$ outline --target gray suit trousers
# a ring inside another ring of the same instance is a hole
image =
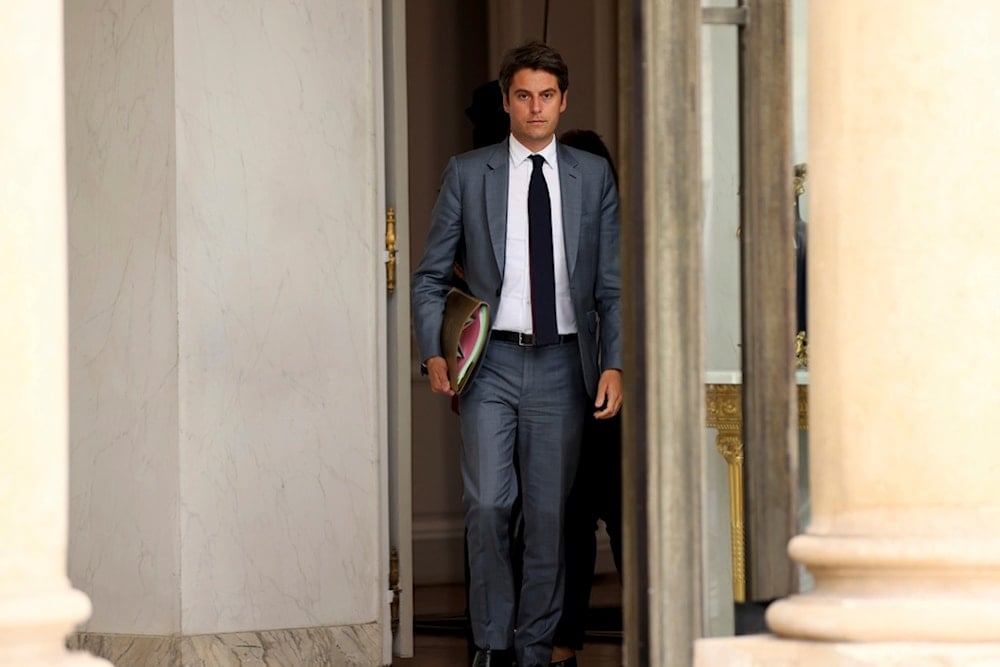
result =
[[[514,647],[519,667],[548,666],[563,599],[563,510],[578,464],[586,395],[577,342],[537,348],[492,339],[472,384],[460,400],[460,419],[463,442],[462,469],[470,567],[470,617],[475,643],[481,648],[504,649]],[[518,610],[515,606],[509,531],[511,508],[518,493],[515,449],[519,466],[525,533],[524,573]]]

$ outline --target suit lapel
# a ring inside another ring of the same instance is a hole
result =
[[[497,265],[500,276],[504,275],[506,233],[507,225],[507,208],[509,169],[509,146],[506,140],[498,145],[487,161],[484,186],[485,190],[487,222]]]
[[[558,144],[559,173],[563,222],[563,229],[568,275],[571,280],[574,273],[580,240],[581,212],[581,191],[582,185],[577,162],[562,145]]]

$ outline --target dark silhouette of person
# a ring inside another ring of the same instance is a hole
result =
[[[807,332],[807,225],[801,214],[801,196],[805,194],[806,170],[806,164],[795,165],[795,190],[794,207],[795,223],[794,244],[796,252],[796,296],[797,332]]]
[[[474,89],[470,106],[465,109],[466,115],[473,124],[473,148],[480,148],[498,143],[506,139],[510,131],[510,122],[508,114],[504,111],[502,93],[498,79],[494,79],[481,85]]]

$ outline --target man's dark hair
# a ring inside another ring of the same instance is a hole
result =
[[[522,69],[543,70],[557,77],[560,92],[565,93],[569,85],[568,67],[559,53],[546,44],[536,41],[530,41],[519,47],[514,48],[506,52],[501,63],[499,75],[500,88],[504,96],[508,95],[511,82],[515,74]]]

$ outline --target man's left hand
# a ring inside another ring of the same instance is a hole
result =
[[[598,409],[594,414],[595,419],[609,419],[619,413],[623,400],[622,371],[618,369],[609,369],[602,372],[599,382],[595,404]]]

